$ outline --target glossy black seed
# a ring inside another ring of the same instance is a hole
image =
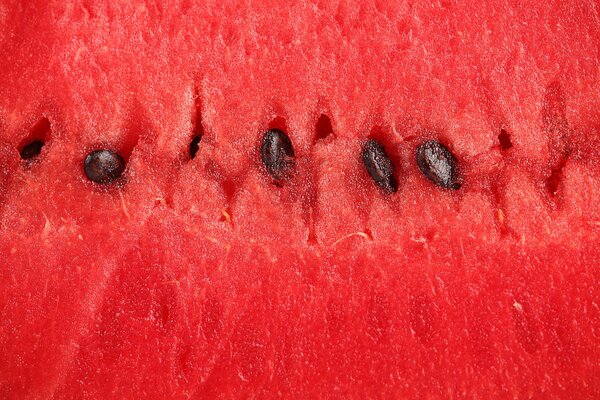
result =
[[[121,156],[112,150],[103,149],[91,152],[84,160],[84,171],[87,177],[92,181],[101,184],[107,184],[111,183],[117,179],[123,174],[125,167],[125,162]]]
[[[425,177],[437,185],[444,188],[457,190],[461,187],[457,161],[453,154],[441,143],[432,140],[419,145],[416,151],[416,161],[419,168]]]
[[[398,183],[396,178],[394,175],[395,168],[392,162],[389,158],[382,144],[378,141],[374,139],[370,139],[365,144],[362,151],[362,159],[366,169],[377,185],[383,189],[386,193],[395,193],[398,188]]]
[[[25,160],[30,160],[36,157],[40,154],[42,149],[45,143],[41,140],[34,140],[28,144],[24,146],[20,153],[21,158]]]
[[[189,152],[191,159],[194,159],[199,149],[199,144],[201,140],[201,136],[197,134],[192,140],[189,146]]]
[[[261,148],[261,157],[264,165],[271,176],[277,181],[282,181],[289,178],[294,165],[294,150],[290,139],[281,129],[270,129],[264,133]]]

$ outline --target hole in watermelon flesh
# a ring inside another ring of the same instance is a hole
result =
[[[51,127],[50,121],[45,117],[41,119],[32,127],[28,136],[21,144],[18,148],[21,158],[27,161],[32,161],[40,154],[43,147],[49,138]]]
[[[552,171],[550,175],[546,181],[546,187],[549,193],[554,196],[558,191],[559,186],[562,180],[562,175],[563,177],[562,171],[566,163],[567,159],[565,156],[560,162]]]
[[[276,117],[269,123],[268,128],[271,129],[278,129],[287,132],[287,127],[285,118],[281,117]]]
[[[496,181],[491,184],[490,188],[495,206],[496,210],[494,216],[497,222],[501,237],[504,237],[510,234],[514,236],[514,232],[510,228],[508,224],[505,209],[505,203],[504,194],[506,191],[505,186],[500,182]],[[498,175],[502,174],[498,170]]]
[[[510,134],[504,129],[501,129],[498,138],[501,148],[501,149],[505,151],[511,148],[512,148],[513,145],[510,138]]]
[[[42,149],[44,145],[43,141],[37,139],[24,146],[20,153],[21,158],[25,160],[30,160],[36,157],[40,154]]]
[[[200,137],[204,135],[204,130],[202,122],[202,118],[201,105],[200,97],[197,93],[196,97],[193,114],[192,123],[194,127],[193,132],[195,136],[200,136]]]
[[[233,227],[233,216],[231,206],[232,201],[236,191],[236,187],[234,182],[230,179],[226,179],[222,181],[222,189],[225,196],[226,206],[222,208],[221,212],[220,221],[225,222]]]
[[[232,200],[235,193],[235,185],[233,181],[229,179],[226,179],[222,184],[224,194],[225,194],[227,202],[231,203]]]
[[[315,222],[314,208],[312,206],[308,208],[307,215],[307,219],[308,233],[307,242],[311,244],[316,244],[317,240]]]
[[[385,129],[382,126],[376,125],[374,126],[373,126],[369,134],[369,139],[374,139],[382,143],[387,148],[390,144],[389,136]]]
[[[97,143],[95,147],[102,148],[113,148],[123,159],[127,164],[135,148],[137,147],[140,140],[140,130],[138,126],[133,126],[128,129],[126,136],[125,134],[124,140],[120,143],[111,143],[101,142]],[[144,132],[147,130],[141,130]]]
[[[199,149],[199,145],[201,140],[201,136],[200,135],[196,135],[192,140],[189,146],[189,152],[191,159],[194,159]]]
[[[194,106],[192,112],[192,127],[193,125],[192,139],[190,143],[188,151],[191,159],[194,159],[199,149],[199,145],[204,134],[204,128],[202,123],[201,100],[200,96],[196,88],[195,94],[196,93],[195,97]]]
[[[331,122],[329,117],[325,114],[321,114],[317,121],[316,126],[316,135],[317,139],[326,139],[329,135],[333,134],[333,130]]]

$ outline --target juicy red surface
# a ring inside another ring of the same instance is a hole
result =
[[[198,5],[187,2],[41,2],[3,1],[0,10],[0,398],[205,398],[209,397],[592,398],[600,396],[599,226],[600,24],[596,2],[554,1],[540,3],[372,2],[217,2]],[[456,193],[439,189],[423,178],[414,161],[414,147],[427,138],[440,140],[455,153],[464,175],[464,186]],[[285,129],[294,144],[297,174],[281,189],[275,186],[260,164],[259,139],[267,128]],[[399,191],[387,197],[371,181],[360,162],[360,148],[367,137],[381,139],[398,169]],[[101,146],[117,149],[128,161],[123,186],[100,188],[86,180],[81,167],[84,155]],[[33,137],[47,141],[37,161],[27,165],[19,159],[19,148]],[[200,130],[204,133],[197,156],[189,160],[188,144]],[[508,148],[497,138],[504,129],[513,147]]]

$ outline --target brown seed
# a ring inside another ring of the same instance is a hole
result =
[[[289,179],[294,165],[294,159],[295,155],[290,138],[280,129],[270,129],[264,133],[261,148],[261,155],[262,161],[270,175],[277,181],[283,181]]]
[[[84,171],[88,179],[96,183],[103,184],[109,184],[118,179],[123,174],[125,167],[125,162],[119,154],[111,150],[102,149],[91,152],[84,160]]]
[[[432,182],[441,187],[454,190],[458,190],[461,186],[458,168],[458,163],[454,155],[443,145],[437,141],[431,140],[419,145],[416,151],[416,161],[419,168],[425,177],[426,177]]]
[[[377,185],[387,193],[395,193],[398,188],[398,183],[396,178],[394,175],[395,168],[388,156],[383,145],[378,141],[374,139],[369,139],[365,144],[362,151],[362,159],[367,171]]]

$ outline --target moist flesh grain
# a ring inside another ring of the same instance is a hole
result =
[[[600,186],[600,28],[597,2],[565,0],[539,2],[371,1],[38,1],[4,0],[0,2],[0,399],[124,399],[284,398],[571,399],[600,398]],[[446,190],[424,177],[414,157],[419,145],[431,141],[443,143],[456,159],[461,181],[459,190]],[[286,133],[293,145],[293,166],[283,183],[276,181],[260,157],[263,133],[276,129]],[[375,184],[360,156],[368,140],[380,142],[395,169],[398,190],[388,194]],[[83,166],[87,155],[105,148],[124,160],[119,178],[101,185],[87,178]],[[43,143],[38,153],[24,150],[36,140]]]

